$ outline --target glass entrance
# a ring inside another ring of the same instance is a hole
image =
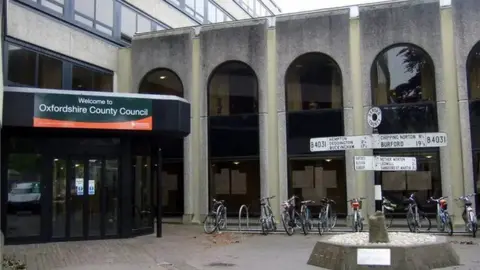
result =
[[[51,227],[53,239],[74,238],[88,239],[101,238],[118,235],[118,192],[119,180],[118,173],[119,163],[118,158],[99,157],[89,156],[74,156],[63,158],[53,158],[52,163],[52,206]]]

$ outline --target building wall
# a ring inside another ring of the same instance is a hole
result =
[[[459,196],[471,190],[473,179],[469,133],[468,108],[466,93],[465,63],[472,47],[480,39],[478,15],[480,11],[475,0],[454,0],[452,7],[440,5],[438,0],[419,2],[411,1],[362,6],[358,8],[280,16],[275,19],[261,19],[244,22],[235,22],[195,28],[195,34],[182,39],[181,46],[173,46],[176,34],[167,32],[163,35],[146,35],[132,44],[132,52],[142,51],[145,40],[152,39],[148,50],[154,50],[150,55],[163,55],[167,65],[184,49],[190,50],[187,61],[176,68],[190,75],[191,95],[200,99],[190,100],[199,102],[198,118],[192,118],[192,126],[197,126],[198,145],[190,147],[185,154],[191,158],[193,149],[201,149],[201,159],[208,159],[208,140],[206,114],[207,80],[216,66],[227,60],[240,60],[250,65],[256,73],[259,83],[261,120],[260,125],[261,192],[275,190],[268,187],[275,182],[279,187],[278,192],[284,200],[287,178],[285,141],[285,72],[289,64],[299,55],[312,51],[324,53],[332,57],[341,67],[343,83],[345,135],[359,135],[373,132],[366,126],[365,115],[372,104],[370,74],[373,61],[381,51],[395,44],[413,44],[425,50],[432,59],[435,67],[436,99],[439,131],[448,133],[449,145],[440,149],[440,156],[442,184],[442,193],[451,197]],[[347,191],[352,195],[366,194],[369,199],[368,213],[373,211],[373,173],[362,174],[354,171],[352,161],[346,163],[347,179]],[[195,176],[199,184],[191,188],[200,195],[188,203],[195,204],[193,216],[198,216],[207,212],[208,176],[206,162],[197,162],[199,173]],[[132,53],[133,71],[133,81],[137,83],[148,70],[138,63],[148,60],[135,59],[136,53]],[[278,165],[268,159],[268,140],[278,141]],[[459,217],[462,210],[451,203],[453,213]],[[267,109],[270,103],[275,104],[276,111]],[[355,179],[360,179],[364,186],[360,189]],[[347,159],[353,159],[353,153],[346,152]],[[451,61],[457,62],[456,75],[454,69]],[[364,155],[372,155],[372,150],[363,152]],[[272,180],[275,170],[279,177]],[[458,91],[452,87],[452,83],[458,85]],[[455,222],[460,225],[461,221],[456,217]],[[173,48],[164,48],[169,43]],[[189,48],[183,42],[192,44]],[[154,52],[163,49],[164,53]],[[277,68],[271,68],[274,62]],[[272,96],[270,89],[276,92]]]
[[[26,8],[17,3],[9,0],[7,6],[7,18],[6,35],[61,54],[110,70],[116,71],[117,67],[117,51],[118,47],[94,36],[82,31],[76,29],[60,21]]]

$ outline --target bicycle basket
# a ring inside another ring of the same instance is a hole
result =
[[[358,209],[362,209],[362,201],[354,201],[352,202],[351,203],[351,207],[356,210]]]

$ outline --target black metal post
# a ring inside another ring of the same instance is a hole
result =
[[[162,206],[163,194],[162,190],[163,190],[162,186],[163,180],[161,176],[162,174],[162,152],[161,148],[158,149],[157,164],[157,216],[157,225],[156,223],[157,238],[161,238],[162,236]]]
[[[374,186],[381,185],[381,179],[379,175],[382,172],[374,171]],[[380,200],[375,200],[375,211],[381,211],[382,209],[382,201]],[[372,134],[378,134],[378,129],[373,127]],[[374,155],[373,155],[374,157],[376,156]]]

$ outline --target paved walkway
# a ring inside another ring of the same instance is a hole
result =
[[[17,259],[26,259],[29,270],[141,270],[145,269],[174,270],[246,269],[250,270],[261,269],[274,269],[321,270],[318,268],[306,265],[311,249],[320,236],[316,234],[305,236],[299,234],[289,237],[283,234],[278,234],[265,236],[259,235],[248,235],[225,233],[214,235],[204,235],[200,226],[173,225],[169,224],[164,226],[164,238],[158,239],[153,235],[137,237],[130,239],[72,242],[9,246],[5,247],[5,254],[16,254]],[[444,269],[469,270],[480,269],[480,240],[457,236],[450,238],[464,265],[457,267]]]

